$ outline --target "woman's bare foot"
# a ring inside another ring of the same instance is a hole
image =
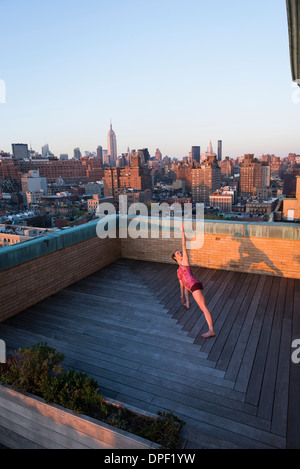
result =
[[[190,305],[185,303],[183,304],[188,310],[190,307]]]
[[[215,330],[210,330],[206,333],[202,334],[202,337],[207,338],[214,337],[216,335],[214,331]]]

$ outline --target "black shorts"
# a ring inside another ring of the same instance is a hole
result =
[[[203,286],[201,282],[198,282],[194,284],[191,289],[191,292],[193,292],[197,290],[203,290]]]

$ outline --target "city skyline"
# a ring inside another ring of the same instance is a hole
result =
[[[103,164],[108,164],[107,159],[109,155],[110,161],[109,166],[115,166],[117,159],[129,153],[136,152],[142,148],[129,148],[117,154],[117,157],[111,157],[109,149],[109,141],[111,138],[113,148],[117,148],[116,135],[111,127],[107,136],[107,148],[103,147],[100,143],[96,149],[92,148],[86,149],[82,149],[78,147],[74,148],[68,153],[60,153],[56,154],[52,153],[51,149],[49,144],[43,145],[41,149],[33,148],[31,147],[33,146],[23,142],[15,142],[11,144],[11,149],[3,152],[13,156],[16,146],[28,147],[28,152],[33,152],[36,154],[40,154],[41,158],[48,158],[48,156],[53,156],[59,159],[78,159],[79,157],[93,156],[97,158],[99,157],[98,151],[100,147],[102,152],[106,152],[101,157]],[[210,154],[214,154],[219,162],[228,157],[233,160],[239,159],[251,153],[245,151],[235,156],[228,154],[223,154],[222,148],[223,146],[223,141],[219,139],[214,146],[211,139],[206,149],[202,151],[202,147],[203,146],[191,146],[189,150],[183,155],[176,157],[169,155],[162,154],[161,158],[167,157],[176,160],[181,161],[188,158],[200,162]],[[259,154],[253,153],[254,157],[260,159],[266,155],[275,156],[284,159],[290,154],[300,155],[296,152],[290,151],[286,154],[280,155],[266,151],[266,152]],[[199,161],[193,155],[195,147],[201,149],[200,158],[202,159]],[[155,148],[150,150],[150,158],[156,159],[156,153],[159,148]],[[49,153],[43,155],[43,149],[48,148]],[[216,151],[212,149],[217,146]],[[74,153],[80,153],[80,156],[76,154]],[[4,151],[1,147],[0,151]],[[116,154],[113,150],[113,155]]]
[[[107,159],[108,155],[110,158],[109,166],[115,166],[117,159],[126,154],[136,152],[142,148],[131,148],[127,147],[127,149],[119,153],[117,151],[117,143],[116,134],[112,128],[112,123],[110,123],[110,127],[107,136],[107,149],[100,144],[99,144],[96,149],[82,149],[78,147],[72,149],[70,154],[64,153],[53,154],[49,144],[42,145],[41,149],[33,148],[32,145],[24,142],[15,142],[11,144],[11,149],[7,150],[7,154],[11,154],[12,157],[16,151],[16,147],[27,147],[27,152],[35,152],[36,154],[40,154],[41,158],[46,158],[49,156],[53,156],[58,158],[63,157],[63,159],[77,159],[80,157],[90,156],[99,157],[99,150],[101,147],[101,153],[105,151],[105,155],[101,156],[104,164],[108,164]],[[165,157],[181,161],[182,159],[189,158],[198,162],[198,163],[206,159],[208,155],[215,155],[218,161],[222,161],[226,158],[235,159],[242,158],[250,153],[245,151],[235,156],[223,154],[223,141],[218,139],[215,146],[210,139],[209,143],[206,147],[206,150],[201,151],[204,146],[191,146],[190,148],[185,154],[180,157],[173,157],[170,155],[165,155],[161,153],[159,148],[151,149],[149,154],[151,158],[156,159],[158,151],[161,155],[161,160]],[[283,155],[267,152],[258,155],[254,153],[252,154],[259,159],[267,155],[279,157],[284,159],[290,154],[296,154],[299,156],[296,152],[291,151]],[[194,153],[198,148],[199,158]],[[215,152],[214,146],[218,147]],[[44,153],[47,148],[48,153]],[[0,148],[0,152],[4,150]]]
[[[187,156],[193,145],[206,149],[211,139],[216,150],[218,139],[223,141],[223,156],[237,157],[251,152],[258,156],[268,153],[284,157],[291,152],[300,153],[297,124],[300,107],[300,101],[291,78],[287,23],[285,2],[278,0],[253,1],[250,5],[232,0],[225,5],[219,0],[213,4],[198,0],[153,2],[146,4],[132,0],[125,3],[118,0],[111,4],[89,0],[83,5],[80,1],[44,2],[18,0],[1,3],[0,11],[3,22],[3,48],[0,75],[6,86],[6,101],[0,104],[0,150],[11,151],[11,143],[26,143],[38,151],[47,143],[54,154],[66,153],[71,157],[78,146],[82,151],[95,151],[99,144],[105,150],[107,138],[107,124],[111,115],[118,138],[119,156],[129,148],[149,148],[152,156],[158,147],[164,156],[179,158]],[[111,34],[111,21],[114,17],[114,32]]]

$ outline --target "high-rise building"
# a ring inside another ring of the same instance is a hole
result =
[[[112,128],[112,124],[110,122],[110,129],[108,133],[107,139],[108,149],[108,154],[110,157],[110,163],[111,165],[115,165],[117,158],[117,148],[116,137],[115,133]]]
[[[119,194],[120,184],[120,174],[121,168],[113,167],[111,167],[104,170],[103,186],[104,192],[104,197],[113,197],[116,201]]]
[[[279,177],[283,167],[282,164],[280,157],[274,156],[276,155],[271,155],[271,163],[270,161],[271,175],[273,177]]]
[[[218,152],[217,157],[218,155],[218,161],[222,161],[222,140],[218,140]]]
[[[28,157],[28,145],[26,144],[22,144],[18,143],[16,144],[12,144],[13,157],[16,159],[27,159]]]
[[[221,169],[221,172],[223,176],[228,177],[232,176],[234,172],[233,163],[227,155],[224,160],[218,162]]]
[[[295,196],[292,198],[287,198],[283,199],[283,219],[289,221],[295,221],[299,222],[300,218],[300,175],[297,175],[295,180],[296,184]]]
[[[150,159],[150,155],[147,147],[143,149],[139,149],[138,152],[139,156],[140,154],[141,163],[144,164],[148,164],[148,163]]]
[[[136,191],[145,191],[152,188],[152,184],[151,171],[147,164],[144,161],[144,152],[141,150],[131,155],[131,165],[123,167],[112,167],[104,170],[104,197],[113,197],[116,201],[121,192],[123,194],[125,189],[132,189]]]
[[[269,164],[262,163],[262,186],[263,188],[267,188],[270,186],[271,174],[271,169]]]
[[[80,159],[81,157],[81,152],[79,148],[75,148],[74,151],[74,158],[76,159]]]
[[[99,181],[103,178],[104,174],[103,165],[102,167],[102,162],[103,161],[98,158],[92,157],[86,157],[81,160],[82,166],[85,170],[86,171],[86,175],[89,181],[95,181],[93,182]]]
[[[271,159],[271,155],[270,154],[266,154],[261,156],[261,161],[264,162],[270,163]]]
[[[151,172],[147,164],[147,156],[145,161],[145,150],[138,150],[138,152],[131,156],[130,177],[130,187],[137,190],[144,190],[152,188],[152,183]]]
[[[240,166],[240,195],[243,197],[250,197],[256,194],[256,188],[261,188],[270,186],[270,166],[266,163],[262,163],[255,158],[253,154],[246,154],[243,161]]]
[[[49,155],[50,151],[49,149],[49,145],[48,144],[44,144],[46,145],[42,146],[42,157],[44,158]]]
[[[191,166],[187,164],[187,162],[182,161],[184,162],[179,162],[176,166],[176,179],[179,180],[184,181],[185,188],[186,192],[190,192],[191,190],[191,167],[193,163],[191,163]]]
[[[32,194],[47,194],[47,181],[45,177],[40,177],[39,170],[31,170],[28,174],[24,174],[21,179],[21,183],[24,200],[24,202],[28,204],[33,200]]]
[[[254,159],[254,154],[246,154],[240,166],[240,193],[241,197],[249,197],[254,195],[254,175],[255,167],[257,163]]]
[[[212,156],[216,157],[216,155],[213,150],[212,142],[210,140],[210,143],[208,147],[206,152],[205,153],[201,155],[200,159],[200,163],[201,163],[207,160],[208,157]]]
[[[211,140],[207,150],[206,155],[206,157],[211,156],[215,156],[215,153],[213,152],[213,148]]]
[[[294,169],[290,169],[285,172],[284,177],[283,194],[287,196],[294,196],[296,192],[296,181],[297,181],[296,177],[300,175],[300,168],[292,168]]]
[[[12,179],[16,179],[20,184],[20,179],[22,175],[21,171],[20,173],[18,167],[15,163],[15,162],[12,158],[8,158],[4,157],[5,158],[0,158],[0,180],[4,180],[9,178]]]
[[[108,150],[104,149],[102,151],[102,161],[104,165],[106,165],[110,166],[110,155],[108,154]]]
[[[161,161],[162,159],[162,154],[159,149],[160,148],[157,148],[155,154],[155,159]]]
[[[100,158],[102,162],[103,158],[103,150],[101,145],[100,144],[97,148],[97,158]]]
[[[211,194],[220,188],[221,182],[221,170],[219,166],[215,155],[211,153],[207,158],[202,164],[191,168],[191,181],[192,199],[193,203],[203,203],[208,206],[211,203],[209,198]]]
[[[200,163],[200,146],[192,146],[191,154],[192,160],[193,161],[198,162],[196,163]]]

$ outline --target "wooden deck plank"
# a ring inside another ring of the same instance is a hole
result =
[[[221,416],[228,420],[228,424],[230,425],[231,420],[249,425],[255,428],[268,431],[269,423],[262,419],[257,418],[254,414],[245,412],[244,408],[238,408],[238,406],[230,405],[233,401],[223,397],[223,402],[217,402],[213,395],[203,392],[199,392],[198,388],[191,386],[187,381],[171,381],[166,377],[161,377],[152,373],[146,373],[140,370],[128,369],[125,375],[121,368],[116,367],[110,368],[103,368],[102,364],[97,365],[94,363],[79,361],[74,358],[72,363],[72,358],[66,358],[66,364],[81,370],[87,370],[89,374],[95,377],[99,383],[103,382],[107,379],[114,383],[114,388],[124,394],[128,391],[127,386],[134,387],[139,393],[146,392],[153,396],[171,400],[175,403],[181,403],[196,408],[205,412],[216,418]],[[225,403],[228,403],[231,407],[224,405]],[[130,394],[133,395],[133,390]]]
[[[241,331],[238,338],[232,346],[233,348],[232,356],[228,364],[225,375],[226,379],[232,380],[236,380],[242,360],[248,341],[255,316],[260,303],[261,299],[264,289],[267,276],[261,275],[259,280],[257,289],[253,298],[250,303],[245,320],[242,326]],[[221,364],[219,360],[218,365]]]
[[[241,360],[241,364],[239,368],[238,373],[235,380],[235,389],[241,392],[246,392],[251,373],[252,367],[256,352],[262,326],[263,320],[268,303],[269,297],[271,293],[272,286],[274,278],[270,276],[268,276],[265,283],[263,293],[253,323],[244,354]]]
[[[292,342],[292,320],[294,300],[294,293],[295,283],[293,279],[289,279],[287,285],[282,325],[281,330],[280,345],[278,361],[278,367],[276,377],[275,391],[273,407],[272,422],[271,428],[272,432],[282,436],[286,436],[287,426],[288,404],[288,395],[290,368],[290,363],[291,359],[290,354],[290,346]]]
[[[226,321],[227,316],[229,315],[233,305],[245,281],[246,276],[238,273],[233,278],[228,287],[227,291],[222,298],[218,305],[218,313],[215,318],[215,314],[213,315],[214,327],[217,335],[216,339],[210,340],[212,341],[207,341],[200,336],[198,341],[201,346],[201,351],[206,352],[208,356],[217,339],[218,342],[221,337],[220,334],[222,330],[223,325]],[[202,319],[202,328],[204,327],[205,321],[203,316]],[[204,329],[200,329],[200,332],[204,331]]]
[[[240,277],[241,282],[235,286],[239,289],[234,291],[234,296],[230,295],[228,300],[225,304],[221,314],[215,323],[215,329],[217,333],[216,340],[207,341],[201,337],[198,342],[202,344],[201,350],[209,352],[210,359],[217,361],[232,328],[232,325],[243,301],[244,297],[247,293],[250,284],[253,279],[252,275]]]
[[[280,279],[279,290],[280,294],[278,295],[272,326],[268,351],[266,359],[261,391],[258,404],[258,411],[257,415],[270,421],[272,417],[273,403],[274,397],[279,354],[281,333],[284,309],[287,284],[287,279],[283,278]]]
[[[240,340],[240,334],[245,320],[246,320],[249,310],[252,306],[256,308],[259,302],[260,294],[262,290],[262,286],[259,281],[261,276],[255,275],[244,298],[240,308],[234,321],[231,328],[230,333],[220,353],[216,367],[219,369],[226,371],[232,358],[233,352],[235,348],[236,344],[238,344]],[[236,357],[235,363],[238,364],[241,356]],[[209,356],[212,357],[213,349]],[[228,374],[227,377],[228,380]]]
[[[290,367],[289,395],[288,412],[287,441],[287,449],[300,449],[300,401],[299,397],[300,381],[300,363],[291,362]],[[295,282],[294,299],[293,318],[292,341],[296,339],[300,339],[300,280],[296,278]]]
[[[65,365],[90,374],[96,378],[105,396],[124,401],[150,411],[171,410],[187,422],[183,432],[186,447],[263,448],[282,448],[286,446],[286,433],[291,448],[297,443],[298,422],[293,414],[298,411],[295,393],[298,385],[298,368],[293,369],[285,363],[290,359],[290,340],[299,332],[299,281],[256,274],[250,274],[193,267],[193,272],[203,283],[205,296],[213,314],[217,336],[212,340],[205,340],[199,335],[206,326],[204,318],[193,299],[189,311],[180,304],[176,265],[121,259],[115,263],[78,282],[1,324],[0,335],[7,343],[9,350],[21,344],[33,344],[39,341],[45,341],[65,353]],[[254,387],[259,382],[259,391]]]
[[[264,318],[259,341],[252,369],[245,400],[254,405],[258,405],[261,389],[263,377],[271,333],[272,324],[275,312],[280,282],[280,278],[274,278],[273,286]]]
[[[113,335],[109,335],[107,330],[107,338],[101,337],[97,329],[88,333],[81,334],[80,331],[73,335],[69,334],[68,343],[83,349],[87,349],[86,354],[90,354],[93,357],[100,353],[103,360],[119,362],[123,366],[128,366],[136,368],[145,363],[150,363],[154,366],[156,366],[157,355],[162,355],[161,364],[166,364],[170,370],[174,367],[180,375],[179,368],[188,370],[194,366],[204,374],[208,375],[207,380],[213,382],[214,379],[218,380],[222,375],[208,366],[206,366],[201,357],[193,356],[189,353],[189,347],[174,346],[172,353],[168,353],[169,348],[160,345],[161,341],[147,341],[147,335],[140,336],[139,340],[134,340],[127,336],[124,338],[120,337],[114,341]],[[27,329],[24,326],[14,323],[10,332],[17,331],[20,338],[22,331],[27,332],[27,340],[31,331],[35,334],[35,341],[39,335],[39,342],[46,338],[60,341],[62,348],[64,338],[67,332],[67,327],[58,327],[47,325],[43,327],[37,324]],[[7,334],[8,326],[2,328],[3,334],[6,338],[10,338]]]
[[[251,439],[256,440],[258,444],[265,445],[276,448],[285,448],[285,439],[271,433],[243,423],[232,420],[231,422],[225,417],[218,415],[218,416],[185,404],[180,402],[172,403],[172,400],[158,397],[154,398],[153,403],[160,406],[169,406],[169,410],[176,409],[177,414],[182,414],[192,418],[198,418],[200,421],[221,429],[225,431],[230,431],[235,433],[241,437],[246,436]]]

